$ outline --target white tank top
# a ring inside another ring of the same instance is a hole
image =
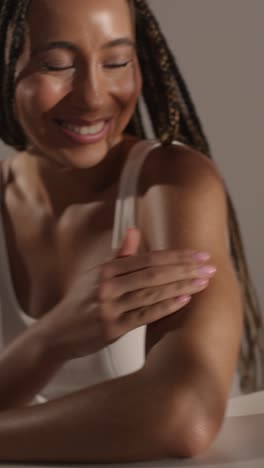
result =
[[[68,361],[36,398],[36,402],[43,402],[78,390],[82,388],[130,373],[140,368],[144,364],[145,327],[141,327],[128,333],[111,345],[94,354]],[[160,144],[155,140],[136,142],[129,154],[121,176],[118,195],[116,202],[112,241],[112,249],[116,250],[120,245],[127,228],[136,225],[135,210],[135,200],[137,192],[137,185],[139,174],[145,159],[151,150]],[[1,254],[0,275],[0,349],[11,341],[33,323],[35,319],[31,318],[22,311],[18,303],[13,286],[12,281],[3,226],[2,214],[0,211],[0,250]]]
[[[65,364],[43,389],[41,395],[37,395],[33,403],[41,403],[98,383],[134,372],[143,366],[145,357],[145,335],[146,327],[142,326],[128,333],[115,342],[96,353],[69,361]],[[120,179],[118,197],[116,201],[112,240],[112,251],[116,250],[120,245],[127,228],[136,225],[136,218],[135,213],[138,178],[145,159],[152,149],[161,144],[154,140],[145,140],[135,144],[129,154]],[[36,321],[21,310],[16,297],[12,282],[3,225],[2,214],[0,209],[0,250],[1,254],[0,271],[0,350],[33,323]],[[160,225],[157,235],[162,237]],[[175,140],[174,144],[182,144]]]

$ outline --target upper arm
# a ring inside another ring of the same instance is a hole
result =
[[[240,291],[229,253],[227,238],[227,211],[225,190],[221,179],[212,164],[196,153],[188,153],[171,158],[170,169],[163,169],[167,174],[160,185],[156,184],[146,190],[139,206],[139,221],[151,251],[158,248],[179,249],[192,249],[209,252],[211,256],[210,262],[218,268],[216,274],[205,291],[192,296],[191,302],[180,312],[147,326],[147,354],[146,365],[158,372],[167,372],[168,379],[184,385],[188,382],[200,396],[218,407],[222,416],[239,350],[242,328],[242,311]],[[155,198],[159,200],[159,212],[155,214],[161,221],[159,239],[152,231],[153,206],[158,207]],[[214,394],[214,399],[208,397]]]

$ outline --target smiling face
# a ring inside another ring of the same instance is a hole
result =
[[[130,9],[127,0],[59,0],[40,0],[33,2],[29,15],[25,49],[19,60],[17,70],[17,82],[15,96],[15,111],[16,117],[26,136],[28,143],[28,149],[36,155],[56,162],[65,167],[86,168],[92,167],[99,163],[113,146],[119,141],[132,115],[141,90],[141,79],[135,47],[134,28]]]

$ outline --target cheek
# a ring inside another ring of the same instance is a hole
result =
[[[26,118],[27,116],[31,116],[31,118],[38,119],[42,117],[46,113],[52,110],[65,95],[68,92],[65,89],[65,83],[43,76],[34,76],[23,80],[17,84],[15,96],[15,110],[18,120]]]
[[[135,105],[138,99],[141,92],[141,85],[142,87],[141,76],[138,67],[131,68],[131,70],[118,80],[115,81],[112,88],[112,92],[118,97],[120,102],[125,106],[130,104],[133,106]]]

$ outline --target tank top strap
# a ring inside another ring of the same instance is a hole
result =
[[[115,250],[119,248],[126,230],[130,227],[135,226],[136,222],[135,209],[139,175],[144,162],[147,156],[154,148],[158,147],[161,143],[156,140],[144,140],[135,144],[130,151],[125,165],[122,172],[119,184],[119,189],[115,207],[115,211],[112,242],[112,249]]]
[[[141,169],[146,158],[154,148],[161,146],[161,142],[157,140],[152,139],[150,140],[143,140],[135,144],[131,149],[121,175],[119,186],[118,196],[116,201],[114,221],[112,243],[112,249],[114,250],[118,249],[121,244],[122,240],[127,229],[136,225],[136,200],[138,189],[138,181]],[[183,143],[175,139],[171,144],[174,145],[183,145]]]

